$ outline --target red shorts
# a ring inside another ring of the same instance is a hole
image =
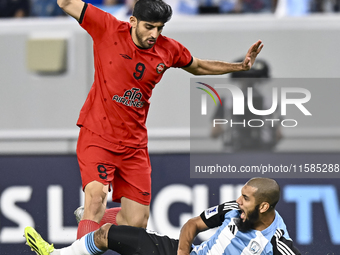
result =
[[[100,136],[83,127],[81,127],[77,145],[77,156],[80,168],[83,190],[88,183],[93,181],[97,181],[105,185],[111,185],[113,190],[112,199],[115,202],[120,202],[121,197],[125,197],[144,205],[149,205],[151,198],[151,166],[147,148],[139,148],[137,149],[116,144],[105,140]]]

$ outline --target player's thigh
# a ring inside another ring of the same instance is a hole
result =
[[[156,254],[163,255],[177,255],[179,241],[180,240],[171,238],[165,235],[162,235],[154,231],[146,230],[146,235],[143,235],[141,239],[142,244],[142,255],[148,255],[153,252]],[[153,245],[151,246],[148,244],[152,243]],[[145,250],[146,252],[143,251]]]
[[[113,250],[121,254],[128,255],[133,255],[137,254],[144,255],[177,255],[178,241],[165,236],[160,235],[154,232],[151,233],[142,228],[138,228],[129,226],[114,226],[114,225],[110,227],[108,234],[108,247]]]
[[[77,147],[77,156],[80,169],[81,176],[83,189],[91,182],[96,181],[105,185],[111,184],[114,178],[114,174],[116,170],[115,161],[115,155],[107,149],[107,142],[103,141],[101,137],[82,127],[79,137]]]
[[[129,149],[123,157],[122,163],[118,167],[118,172],[115,176],[114,185],[114,192],[112,197],[114,202],[120,202],[121,198],[125,197],[132,200],[144,205],[149,205],[151,200],[151,166],[149,156],[146,148],[142,149]]]

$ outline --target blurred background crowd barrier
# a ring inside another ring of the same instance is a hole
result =
[[[340,4],[340,0],[170,0],[168,1],[173,7],[175,14],[228,14],[265,13],[275,15],[279,17],[286,16],[302,16],[314,13],[330,13],[339,12]],[[56,0],[0,0],[0,18],[21,17],[46,17],[65,16],[63,12],[57,5]],[[118,10],[126,15],[130,15],[135,0],[91,0],[86,1],[110,12],[115,12]]]

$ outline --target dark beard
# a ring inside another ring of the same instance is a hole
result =
[[[256,222],[259,218],[259,205],[257,205],[253,211],[249,213],[248,218],[243,222],[241,218],[238,218],[234,220],[237,227],[239,231],[244,232],[248,232],[253,229]]]
[[[143,49],[148,49],[152,47],[153,46],[151,46],[146,42],[142,40],[142,36],[139,32],[138,27],[137,25],[136,32],[136,36],[137,40]]]

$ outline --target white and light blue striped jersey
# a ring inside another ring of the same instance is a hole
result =
[[[211,208],[206,210],[201,215],[202,220],[206,223],[208,227],[213,227],[220,226],[214,235],[206,241],[194,247],[190,255],[277,255],[284,254],[291,255],[300,254],[298,250],[294,247],[290,238],[284,222],[277,211],[274,221],[269,227],[262,231],[255,230],[251,230],[247,232],[240,232],[234,221],[240,219],[240,213],[236,202],[229,202]]]

